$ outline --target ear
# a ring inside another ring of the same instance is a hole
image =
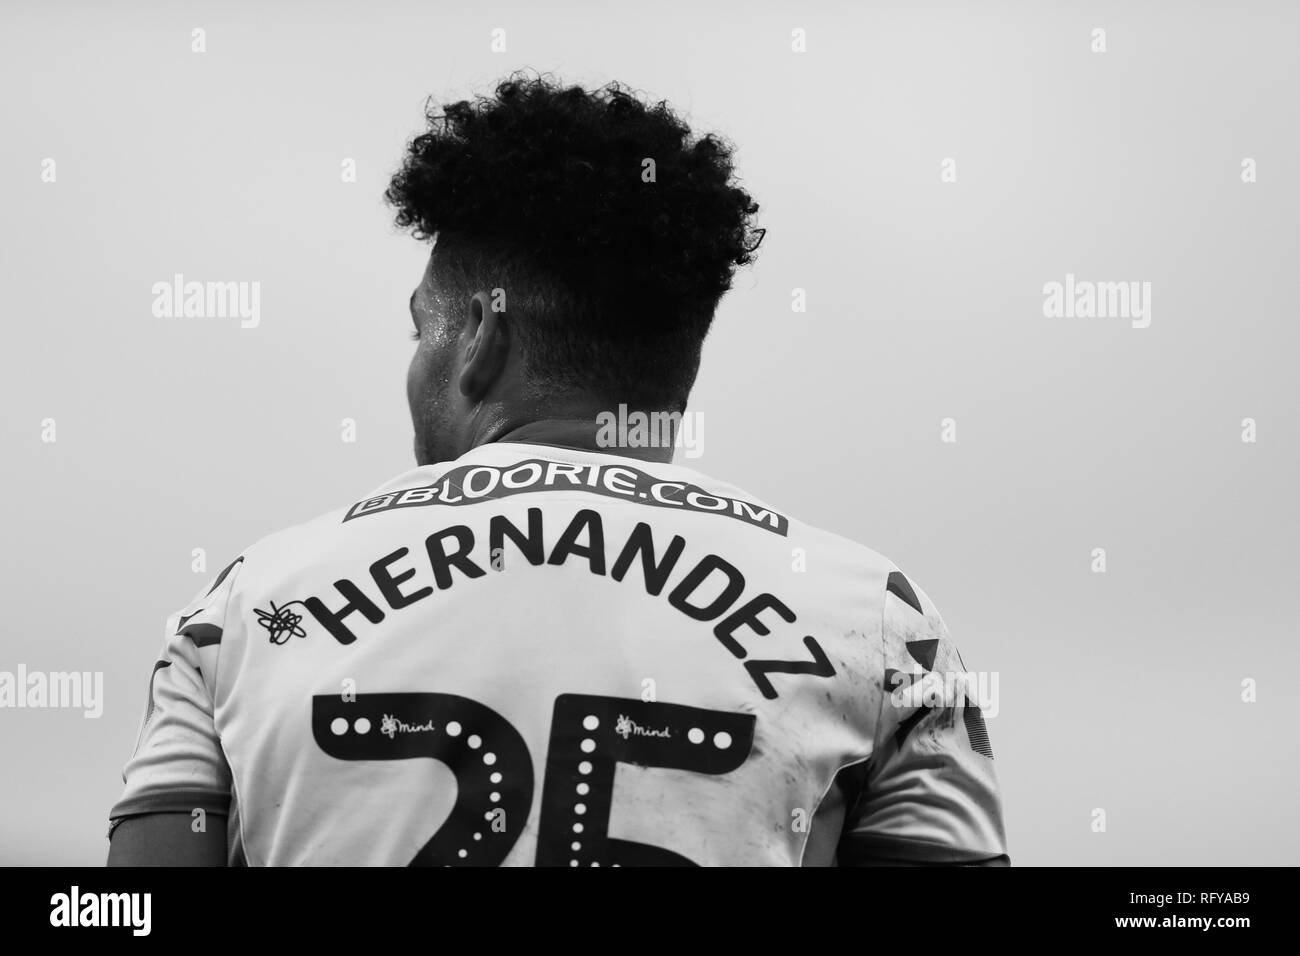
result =
[[[481,400],[490,390],[506,367],[509,349],[509,333],[504,315],[492,310],[490,297],[484,292],[478,292],[470,301],[465,333],[470,339],[459,376],[458,387],[462,394],[473,403]]]

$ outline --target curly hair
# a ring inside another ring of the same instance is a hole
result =
[[[396,223],[420,239],[436,238],[434,276],[460,296],[499,286],[507,291],[507,315],[520,335],[530,373],[543,380],[683,405],[698,367],[700,349],[721,296],[729,289],[735,269],[751,262],[765,232],[753,226],[758,205],[734,180],[731,146],[713,134],[697,137],[665,102],[646,103],[617,82],[591,91],[546,77],[514,74],[498,84],[493,94],[426,109],[427,130],[410,141],[403,163],[384,195],[396,209]]]

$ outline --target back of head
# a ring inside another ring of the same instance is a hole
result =
[[[431,266],[448,315],[462,315],[474,294],[498,290],[521,348],[528,376],[540,386],[587,392],[648,407],[683,409],[698,367],[701,346],[721,296],[728,290],[735,268],[750,262],[763,234],[752,223],[758,206],[734,180],[731,147],[713,135],[697,137],[664,102],[646,103],[617,83],[590,91],[546,78],[516,75],[500,83],[492,94],[427,110],[428,129],[411,141],[403,164],[386,191],[399,225],[423,239],[436,239]]]

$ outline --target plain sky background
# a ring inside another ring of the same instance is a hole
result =
[[[253,540],[358,497],[412,464],[403,379],[412,346],[406,306],[428,250],[396,230],[380,197],[429,96],[458,99],[521,67],[587,84],[617,79],[680,108],[697,128],[727,135],[769,232],[756,267],[741,274],[719,313],[691,405],[704,419],[704,457],[678,460],[890,556],[938,602],[968,666],[999,673],[1000,714],[990,722],[1015,864],[1280,864],[1300,861],[1296,727],[1300,637],[1290,610],[1300,580],[1297,424],[1300,16],[1294,3],[705,3],[554,3],[5,3],[0,11],[0,276],[5,314],[0,360],[1,669],[103,671],[106,709],[97,721],[73,711],[0,710],[0,863],[99,863],[166,617]],[[154,318],[151,287],[178,272],[191,279],[261,282],[261,321]],[[1152,283],[1152,321],[1043,317],[1043,285],[1065,278]],[[1093,548],[1107,549],[1107,573],[1091,572]],[[807,313],[791,312],[792,288],[806,289]],[[957,442],[940,442],[941,419],[956,420]],[[807,30],[807,53],[791,52],[792,29]],[[490,52],[492,29],[505,29],[507,52]],[[1245,417],[1257,420],[1258,442],[1240,440]],[[356,419],[357,442],[340,440],[342,419]],[[206,30],[206,53],[191,53],[192,29]],[[1257,680],[1257,703],[1241,701],[1243,679]],[[1258,182],[1241,182],[1245,157],[1257,161]],[[357,183],[340,182],[344,159],[356,160]],[[957,182],[940,182],[943,159],[955,159]],[[1091,53],[1095,27],[1106,29],[1106,53]],[[43,159],[56,160],[57,182],[41,182]],[[207,571],[191,571],[193,548],[206,549]],[[57,421],[57,442],[41,442],[45,418]],[[1093,809],[1106,810],[1106,832],[1093,832]]]

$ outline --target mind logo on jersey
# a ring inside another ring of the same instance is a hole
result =
[[[652,737],[669,738],[673,736],[669,727],[658,729],[643,727],[624,714],[620,714],[616,721],[614,732],[619,735],[625,740],[634,735]]]

